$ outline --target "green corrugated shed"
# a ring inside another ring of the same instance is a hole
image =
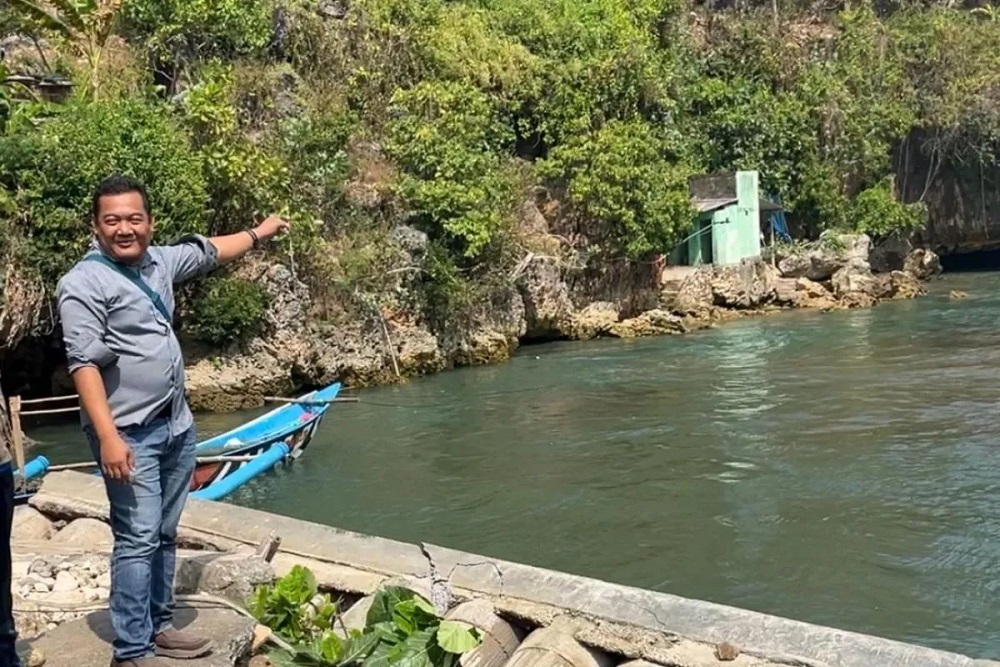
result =
[[[729,265],[761,257],[760,226],[761,201],[759,197],[759,176],[757,171],[742,171],[733,173],[708,175],[692,181],[692,200],[699,213],[693,224],[690,237],[670,254],[670,264],[696,266],[704,264]]]

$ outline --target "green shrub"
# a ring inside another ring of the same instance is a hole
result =
[[[221,347],[244,342],[262,332],[270,299],[266,291],[259,285],[230,276],[213,275],[207,278],[194,300],[190,314],[183,323],[183,329],[194,337],[212,346]]]
[[[637,258],[652,252],[668,252],[692,222],[694,211],[690,204],[687,187],[688,168],[666,155],[665,143],[642,121],[624,122],[612,121],[593,134],[579,136],[554,149],[549,158],[540,167],[541,175],[561,181],[574,207],[588,220],[599,222],[609,231],[617,245],[631,257]]]
[[[478,255],[500,235],[515,203],[517,177],[502,156],[514,140],[510,129],[500,122],[487,96],[470,85],[451,82],[424,82],[396,95],[394,112],[397,117],[390,123],[387,150],[403,169],[401,189],[414,214],[433,237],[447,240],[459,255],[470,258]]]
[[[30,260],[50,285],[82,255],[89,238],[91,194],[101,179],[116,170],[134,176],[146,183],[159,237],[168,239],[190,232],[205,232],[206,190],[199,156],[191,150],[188,137],[180,130],[165,107],[136,100],[109,102],[73,102],[35,128],[28,123],[17,133],[0,138],[0,183],[17,207],[16,232],[26,239]]]

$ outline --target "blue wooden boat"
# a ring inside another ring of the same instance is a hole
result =
[[[341,383],[335,383],[304,395],[287,404],[270,411],[229,431],[200,442],[196,445],[196,454],[199,458],[191,479],[191,497],[214,500],[224,497],[280,463],[293,461],[302,455],[311,442],[328,409],[340,393]],[[15,504],[23,504],[36,492],[41,480],[49,469],[49,463],[46,457],[40,455],[25,465],[27,488],[15,496]]]

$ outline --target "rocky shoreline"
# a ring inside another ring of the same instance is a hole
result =
[[[557,256],[529,253],[513,272],[506,286],[495,289],[485,305],[479,305],[459,331],[438,331],[411,295],[417,292],[415,272],[397,272],[378,309],[370,315],[333,323],[316,316],[309,289],[283,264],[252,264],[242,270],[245,278],[261,284],[273,298],[265,335],[234,351],[188,354],[187,386],[193,410],[225,412],[262,406],[264,396],[286,394],[340,380],[349,388],[391,383],[460,366],[492,364],[508,360],[519,345],[530,342],[673,335],[709,328],[731,319],[793,309],[868,308],[884,300],[913,298],[926,293],[925,281],[942,271],[935,253],[896,239],[874,249],[867,235],[826,234],[817,242],[780,248],[771,256],[734,266],[628,268],[619,272],[570,266]],[[427,237],[415,229],[401,226],[393,235],[398,265],[419,268],[426,264]]]

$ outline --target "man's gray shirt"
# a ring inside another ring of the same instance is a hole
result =
[[[182,434],[193,425],[193,417],[186,401],[184,363],[179,344],[170,322],[160,313],[146,293],[111,267],[97,261],[80,261],[59,280],[56,292],[69,373],[86,365],[98,368],[102,376],[115,426],[120,429],[145,424],[168,407],[171,418],[170,431],[172,435]],[[205,236],[191,235],[172,245],[148,247],[139,267],[140,276],[154,292],[158,293],[170,314],[174,311],[174,285],[210,271],[217,263],[217,250]],[[95,239],[87,255],[102,252]],[[81,409],[81,420],[85,427],[90,425],[90,418]]]

